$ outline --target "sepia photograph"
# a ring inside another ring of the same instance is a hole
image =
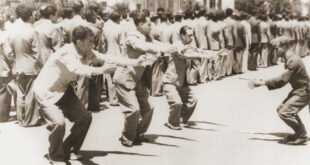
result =
[[[0,0],[0,165],[310,165],[310,160],[310,106],[310,0]]]

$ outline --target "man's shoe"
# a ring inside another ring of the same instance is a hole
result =
[[[59,161],[51,160],[48,154],[45,154],[44,157],[45,158],[48,160],[51,165],[66,165],[68,164],[64,161]]]
[[[184,122],[182,123],[183,127],[189,127],[197,125],[195,122],[191,121],[186,121],[188,122]]]
[[[128,147],[132,147],[133,146],[133,142],[126,139],[125,139],[123,136],[119,138],[119,140],[123,146]]]
[[[300,137],[294,140],[295,141],[290,141],[285,144],[290,145],[306,145],[308,140],[307,136],[302,136],[304,137]]]
[[[147,138],[143,135],[141,135],[137,137],[136,138],[134,141],[134,145],[136,143],[137,144],[141,144],[143,142],[151,142],[151,140]]]
[[[170,129],[175,130],[181,130],[183,129],[179,126],[175,126],[171,125],[168,121],[167,123],[163,124]]]
[[[50,161],[50,164],[53,165],[67,165],[67,163],[63,161]]]
[[[70,158],[68,159],[73,160],[79,160],[83,158],[84,157],[80,154],[74,153],[70,153]]]
[[[287,144],[288,142],[296,140],[297,136],[296,138],[296,134],[293,134],[289,135],[282,140],[278,142],[282,144]]]

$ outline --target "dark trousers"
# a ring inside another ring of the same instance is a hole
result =
[[[78,98],[72,88],[73,87],[68,87],[68,88],[64,95],[56,104],[52,105],[41,105],[42,114],[48,123],[47,128],[50,132],[49,137],[49,159],[56,161],[62,161],[66,160],[71,152],[76,152],[80,150],[89,128],[92,120],[91,114],[86,110],[84,106]],[[63,141],[65,133],[65,117],[69,119],[70,121],[74,123],[72,129],[71,127],[71,132],[67,138]]]
[[[154,62],[151,68],[152,73],[151,84],[151,91],[150,89],[151,96],[162,96],[162,79],[167,68],[167,58],[161,58]]]
[[[93,77],[89,79],[89,92],[88,101],[88,105],[87,109],[90,111],[100,111],[100,105],[101,97],[102,87],[103,79],[102,75],[98,75],[100,76],[93,76]]]
[[[0,122],[7,122],[9,119],[9,115],[11,107],[11,100],[12,96],[10,94],[7,90],[7,84],[10,82],[11,78],[7,77],[0,77]]]
[[[115,84],[115,87],[119,102],[121,110],[125,116],[125,120],[123,132],[123,137],[132,142],[140,135],[144,134],[147,130],[151,122],[152,117],[153,113],[153,108],[150,104],[148,100],[149,96],[149,94],[146,87],[143,83],[139,82],[134,90],[130,90],[126,89],[119,85]]]
[[[299,136],[299,137],[307,135],[306,134],[306,130],[298,114],[307,104],[308,106],[308,97],[306,96],[302,96],[304,97],[294,95],[292,96],[290,96],[284,100],[282,104],[278,107],[277,111],[279,115],[280,118],[289,126],[294,130],[295,134]]]
[[[16,83],[17,87],[16,96],[16,107],[17,119],[20,125],[24,127],[34,126],[34,125],[38,124],[40,117],[39,111],[38,109],[39,107],[35,99],[34,93],[32,89],[32,84],[36,77],[35,75],[21,75],[16,77]]]
[[[259,44],[257,43],[252,43],[250,46],[249,53],[248,66],[248,70],[256,70],[257,68],[257,58],[259,50]]]
[[[170,107],[170,111],[168,119],[168,121],[171,125],[176,126],[180,126],[180,118],[182,118],[184,123],[186,123],[189,119],[193,113],[197,104],[197,100],[191,90],[188,86],[182,87],[176,87],[175,85],[171,84],[164,84],[164,95],[166,96],[168,103]]]

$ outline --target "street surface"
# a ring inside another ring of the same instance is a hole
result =
[[[82,164],[89,165],[310,165],[310,144],[301,146],[290,146],[281,144],[277,142],[293,131],[277,116],[276,109],[292,88],[288,85],[281,89],[269,92],[265,86],[251,90],[247,86],[248,81],[239,78],[270,78],[283,73],[283,64],[280,65],[248,72],[244,74],[228,77],[222,80],[191,87],[198,98],[198,105],[190,121],[194,121],[198,124],[190,128],[184,128],[180,131],[170,130],[164,126],[168,115],[168,105],[165,97],[151,98],[151,102],[155,105],[154,117],[146,136],[155,141],[130,148],[123,147],[118,140],[121,134],[123,123],[123,115],[118,107],[112,107],[93,114],[93,122],[80,152],[86,157],[81,161],[71,161],[71,165],[78,165]],[[44,126],[33,128],[22,128],[13,121],[0,124],[0,165],[46,165],[50,163],[42,156],[47,153],[48,143],[48,132]],[[309,133],[310,131],[310,120],[308,106],[300,114]],[[67,132],[70,132],[71,123],[67,123]]]

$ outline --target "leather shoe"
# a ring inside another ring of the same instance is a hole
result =
[[[175,130],[181,130],[183,129],[179,126],[174,126],[168,122],[164,124],[164,125],[170,129]]]
[[[185,127],[189,127],[197,125],[195,122],[191,121],[186,121],[188,122],[184,122],[181,124]]]
[[[124,137],[123,136],[119,138],[119,140],[123,146],[128,147],[132,147],[133,146],[133,142],[128,140]]]
[[[84,157],[80,154],[74,153],[70,153],[70,158],[68,159],[73,160],[79,160],[83,158]]]
[[[286,144],[289,145],[306,145],[308,140],[307,136],[302,136],[304,137],[300,137],[292,141],[287,142]]]

